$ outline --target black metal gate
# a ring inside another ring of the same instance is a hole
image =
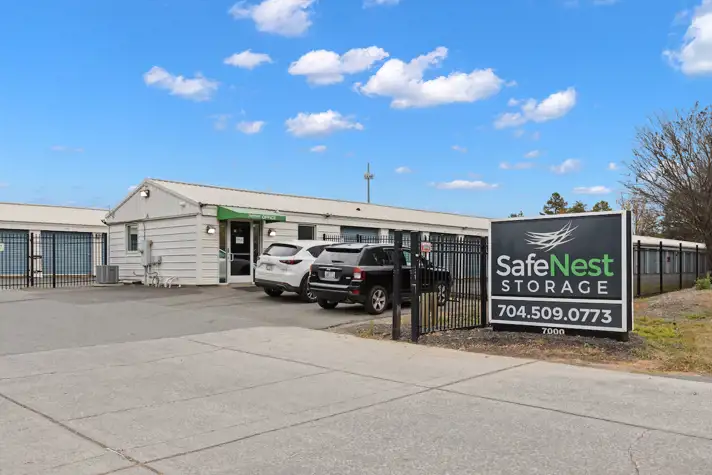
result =
[[[458,237],[443,235],[430,236],[428,241],[422,240],[421,233],[410,233],[410,279],[412,300],[411,305],[411,338],[414,342],[422,335],[434,332],[478,327],[486,325],[487,294],[487,238],[475,236]],[[396,247],[399,238],[396,234]]]
[[[45,231],[38,233],[24,231],[0,230],[0,289],[18,289],[32,287],[54,288],[58,287],[92,285],[95,281],[95,270],[97,265],[106,265],[108,258],[107,233],[96,233]]]

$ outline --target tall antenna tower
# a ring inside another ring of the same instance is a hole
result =
[[[364,179],[366,180],[367,184],[367,203],[371,203],[370,194],[370,188],[371,182],[375,177],[375,175],[370,172],[370,163],[371,162],[367,163],[367,170],[365,174],[364,175]]]

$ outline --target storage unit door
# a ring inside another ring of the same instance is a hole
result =
[[[379,238],[379,229],[371,228],[351,227],[341,226],[341,233],[345,238],[347,242],[368,242],[377,243]]]
[[[17,276],[26,275],[28,263],[29,235],[27,231],[23,230],[6,230],[0,229],[0,277],[5,276]]]
[[[46,276],[55,272],[54,265],[56,265],[56,274],[68,276],[73,275],[92,275],[92,233],[45,231],[41,232],[43,272]]]

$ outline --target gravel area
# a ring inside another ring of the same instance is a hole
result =
[[[712,307],[712,290],[699,291],[694,289],[686,289],[684,290],[667,293],[647,298],[636,300],[635,309],[636,316],[645,316],[651,318],[661,318],[665,320],[674,321],[696,315],[705,316],[710,315]]]

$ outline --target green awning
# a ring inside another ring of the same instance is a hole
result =
[[[229,207],[218,206],[217,211],[217,216],[218,220],[240,219],[249,220],[263,221],[267,223],[278,222],[286,222],[286,216],[278,214],[274,212],[264,210]]]

